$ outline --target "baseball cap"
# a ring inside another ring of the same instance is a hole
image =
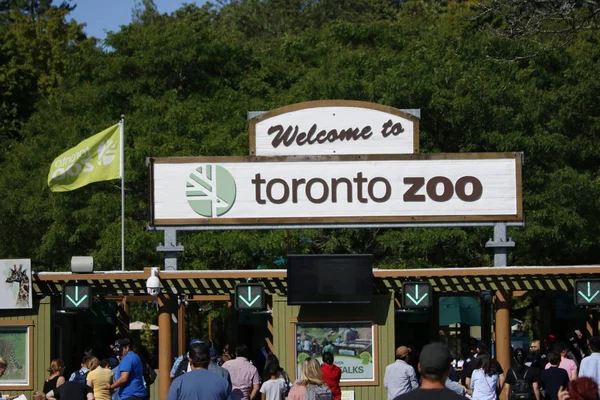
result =
[[[119,339],[115,342],[115,346],[121,346],[119,347],[128,346],[131,344],[130,340],[126,338],[121,338],[123,339]]]
[[[422,374],[427,374],[440,375],[448,371],[452,358],[448,347],[441,343],[435,342],[436,343],[431,343],[423,347],[420,355],[419,362]]]
[[[113,357],[109,357],[107,360],[108,364],[111,369],[113,369],[117,367],[119,363],[117,359]]]

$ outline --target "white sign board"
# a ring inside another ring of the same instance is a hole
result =
[[[355,396],[354,395],[354,390],[342,390],[341,393],[341,400],[354,400]]]
[[[377,223],[430,221],[513,221],[522,219],[521,180],[521,156],[516,153],[475,153],[458,155],[371,156],[364,159],[348,156],[328,160],[265,161],[259,158],[232,157],[178,158],[152,159],[150,164],[152,180],[151,197],[152,211],[151,225],[217,225],[304,224]]]
[[[397,109],[376,104],[356,101],[315,101],[288,106],[268,112],[250,120],[250,154],[258,156],[328,155],[397,154],[409,154],[418,153],[418,118]]]
[[[32,308],[31,267],[31,263],[29,259],[5,259],[0,261],[0,309],[28,309]]]

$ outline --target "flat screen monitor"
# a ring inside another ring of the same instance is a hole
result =
[[[373,281],[373,255],[288,255],[287,286],[288,304],[293,305],[330,303],[369,303],[372,298],[373,289],[372,285]]]

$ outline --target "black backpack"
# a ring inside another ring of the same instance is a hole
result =
[[[518,377],[514,369],[511,369],[516,381],[511,387],[510,400],[528,400],[533,399],[533,391],[531,386],[526,379],[529,369],[527,368],[525,372],[521,378]]]
[[[292,384],[291,383],[288,374],[284,371],[286,370],[281,369],[281,373],[280,375],[283,379],[285,383],[285,397],[287,397],[291,388]]]
[[[153,384],[157,377],[157,373],[156,372],[151,366],[149,363],[142,361],[143,365],[143,375],[144,381],[147,387]]]
[[[178,377],[186,373],[189,365],[189,359],[187,358],[183,358],[178,367],[176,372],[175,373],[175,377]]]

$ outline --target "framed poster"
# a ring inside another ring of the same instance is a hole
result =
[[[32,351],[31,347],[33,338],[32,325],[32,321],[3,321],[0,325],[0,355],[4,358],[8,365],[4,374],[0,379],[0,391],[5,390],[18,390],[22,389],[26,390],[31,388],[32,364]]]
[[[0,261],[0,293],[3,293],[0,297],[0,309],[32,309],[31,265],[30,259],[4,259]]]
[[[295,336],[296,344],[295,349],[296,377],[300,377],[300,367],[303,361],[309,357],[315,358],[322,364],[322,353],[331,352],[334,356],[334,362],[342,371],[341,382],[375,381],[376,377],[375,368],[376,363],[374,347],[375,327],[372,322],[297,322],[295,326]]]

